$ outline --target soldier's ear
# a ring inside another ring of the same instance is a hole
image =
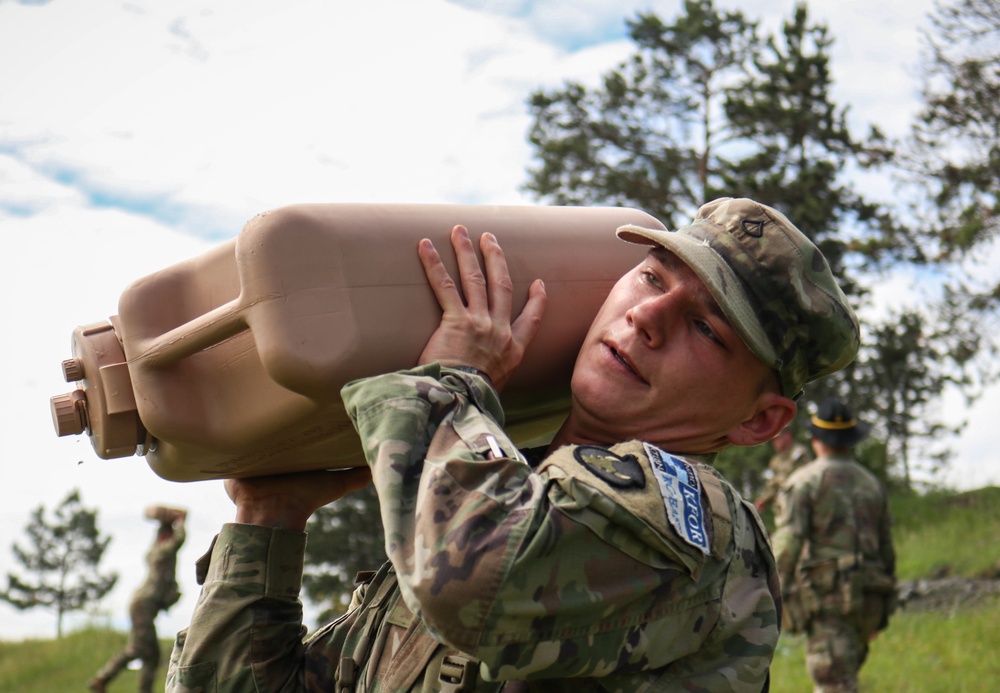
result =
[[[758,399],[756,410],[752,416],[733,427],[726,435],[728,441],[734,446],[753,446],[769,441],[794,419],[797,409],[796,402],[775,392],[763,392]]]

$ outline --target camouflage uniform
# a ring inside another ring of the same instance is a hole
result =
[[[205,585],[190,627],[179,634],[171,659],[167,690],[175,693],[201,691],[511,691],[759,691],[764,686],[779,630],[778,585],[771,552],[755,511],[702,460],[675,458],[637,440],[607,448],[567,445],[532,468],[501,431],[502,411],[495,392],[481,377],[433,365],[356,382],[346,386],[343,397],[364,445],[380,500],[390,562],[356,592],[350,613],[304,640],[299,592],[305,535],[249,525],[225,525],[200,569]]]
[[[794,440],[787,449],[774,455],[769,461],[768,468],[771,472],[771,477],[765,482],[765,490],[758,499],[756,508],[760,509],[778,501],[780,490],[790,475],[797,469],[805,464],[811,459],[807,447]],[[776,504],[774,509],[775,515],[780,514],[780,509]]]
[[[891,536],[891,520],[884,491],[878,479],[846,453],[819,458],[793,473],[786,483],[773,543],[785,600],[786,625],[790,630],[808,633],[807,667],[819,691],[852,691],[857,689],[857,674],[867,655],[869,638],[886,626],[895,604],[895,557]]]
[[[142,663],[139,675],[139,693],[150,693],[161,654],[155,626],[155,618],[161,610],[165,610],[177,602],[180,596],[176,579],[176,556],[186,537],[183,523],[178,522],[172,526],[170,535],[164,538],[159,535],[146,556],[148,567],[146,580],[134,594],[130,606],[131,628],[125,649],[112,657],[102,668],[91,683],[92,690],[100,690],[133,660],[140,659]]]

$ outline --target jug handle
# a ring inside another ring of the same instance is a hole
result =
[[[245,316],[246,306],[242,305],[242,295],[175,328],[140,345],[141,352],[128,359],[129,363],[144,362],[149,367],[164,367],[169,366],[195,353],[235,335],[248,328]],[[258,301],[268,299],[261,296]]]

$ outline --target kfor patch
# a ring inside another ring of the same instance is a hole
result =
[[[636,487],[641,488],[645,487],[645,475],[637,458],[633,454],[619,455],[606,448],[585,445],[576,447],[573,454],[579,463],[610,485],[620,488]]]
[[[701,483],[697,473],[689,462],[671,455],[645,442],[644,447],[660,489],[668,519],[680,537],[687,543],[697,548],[705,555],[711,554],[705,525],[704,509],[702,504]]]

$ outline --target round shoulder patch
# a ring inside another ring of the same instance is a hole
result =
[[[596,446],[579,446],[574,449],[574,456],[578,462],[607,483],[620,488],[636,487],[645,488],[645,476],[642,468],[637,458],[631,454],[619,455],[608,449]]]

